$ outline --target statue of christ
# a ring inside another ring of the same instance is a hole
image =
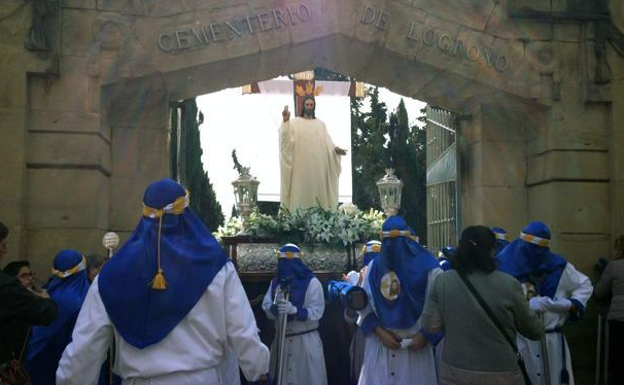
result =
[[[283,118],[283,123],[279,129],[281,182],[281,205],[288,210],[292,211],[298,208],[307,208],[319,206],[325,209],[337,209],[338,204],[339,176],[341,172],[341,156],[346,155],[346,150],[334,145],[324,123],[315,117],[315,100],[313,96],[308,95],[303,98],[302,116],[290,120],[290,112],[285,108],[282,114]]]

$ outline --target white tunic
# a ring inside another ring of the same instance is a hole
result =
[[[284,385],[327,385],[327,378],[322,343],[318,331],[286,338],[285,351],[285,372]],[[307,289],[303,306],[308,310],[308,319],[304,321],[293,320],[287,322],[286,335],[317,329],[325,307],[325,303],[322,285],[317,278],[312,278]],[[271,288],[270,286],[263,300],[262,306],[269,319],[275,319],[274,315],[270,310],[273,301],[271,297]],[[275,366],[277,358],[274,353],[276,340],[274,339],[271,349],[271,367]]]
[[[372,332],[366,337],[364,359],[359,379],[358,385],[433,385],[437,384],[436,364],[433,345],[429,343],[422,349],[416,352],[410,349],[393,350],[385,347],[375,333]],[[368,266],[365,277],[363,286],[369,296],[369,307],[361,312],[358,322],[360,326],[365,318],[372,312],[377,314],[369,280],[369,273],[372,269]],[[419,332],[421,325],[420,318],[417,323],[408,329],[389,329],[401,338],[411,337]],[[438,275],[442,273],[441,269],[437,268],[430,271],[428,275],[427,292]]]
[[[217,274],[199,301],[181,322],[162,341],[143,349],[137,349],[124,341],[112,324],[107,314],[99,293],[97,278],[92,285],[85,300],[72,335],[73,340],[63,353],[57,373],[57,385],[93,385],[97,383],[100,368],[105,359],[107,350],[115,338],[115,353],[114,372],[122,377],[124,385],[203,385],[207,384],[228,385],[221,378],[220,366],[228,344],[235,350],[245,377],[251,380],[258,380],[261,375],[268,373],[269,363],[269,351],[260,341],[254,316],[239,278],[232,264],[228,262]]]
[[[567,263],[560,279],[555,295],[555,299],[576,299],[585,306],[592,294],[593,288],[589,278],[576,270],[572,264]],[[562,348],[565,349],[566,366],[570,379],[569,385],[574,385],[571,357],[565,337],[562,338],[562,333],[545,333],[548,349],[548,359],[550,371],[550,384],[560,384],[560,374],[563,367]],[[528,373],[533,385],[545,385],[541,346],[541,342],[528,340],[518,333],[517,338],[518,348],[525,360]],[[548,311],[543,313],[542,319],[547,331],[560,327],[566,322],[569,316],[569,312],[554,312]],[[562,347],[562,340],[565,346]]]
[[[240,385],[241,383],[240,379],[239,366],[238,358],[234,349],[229,343],[225,350],[223,359],[218,366],[217,370],[223,384],[232,385]]]
[[[307,119],[299,117],[283,123],[279,130],[280,151],[281,191],[280,199],[282,206],[291,211],[300,208],[321,207],[325,209],[336,210],[338,204],[339,176],[341,172],[340,156],[336,154],[334,144],[324,123],[318,119]]]

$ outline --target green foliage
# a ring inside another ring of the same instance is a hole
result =
[[[404,184],[401,203],[402,214],[407,222],[411,224],[422,239],[426,233],[426,157],[425,153],[426,137],[425,130],[409,126],[408,115],[402,99],[397,110],[390,118],[390,136],[389,151],[397,176],[403,180]]]
[[[240,163],[237,157],[236,149],[233,149],[231,154],[234,165],[233,168],[240,174],[238,175],[242,175],[243,171],[243,167]]]
[[[366,212],[356,210],[352,212],[333,210],[327,210],[318,207],[306,209],[298,209],[292,212],[282,210],[278,215],[274,216],[263,214],[257,211],[251,214],[248,226],[245,233],[251,236],[275,238],[279,244],[285,243],[306,244],[323,243],[339,249],[358,242],[365,242],[372,238],[378,238],[384,218],[381,212],[373,210]],[[225,236],[233,236],[239,234],[243,229],[241,219],[232,217],[230,221],[219,228],[215,235],[219,239]]]
[[[361,113],[362,101],[352,98],[351,105],[352,162],[353,172],[353,201],[359,207],[373,207],[380,210],[379,194],[375,182],[385,174],[385,168],[391,167],[395,169],[397,175],[404,183],[400,213],[419,235],[423,241],[426,233],[426,163],[425,150],[426,138],[425,131],[415,126],[409,127],[408,114],[402,99],[395,113],[388,114],[387,106],[379,100],[379,93],[376,86],[367,91],[370,98],[370,113]]]
[[[379,95],[377,87],[369,90],[371,113],[361,113],[362,101],[353,97],[351,101],[351,122],[353,191],[354,203],[359,207],[371,207],[377,209],[381,209],[378,192],[375,183],[384,173],[385,164],[384,159],[388,157],[385,145],[388,128],[386,123],[387,111],[385,103],[379,101]]]
[[[315,80],[328,81],[353,81],[354,79],[339,73],[330,70],[325,68],[316,67],[314,71],[314,76]]]
[[[203,123],[204,117],[198,109],[195,98],[185,100],[177,104],[182,110],[181,129],[185,136],[185,151],[182,155],[185,166],[185,174],[182,178],[177,175],[177,125],[177,113],[171,113],[172,129],[171,152],[172,156],[171,163],[173,178],[183,180],[190,193],[190,206],[204,222],[208,228],[212,230],[217,228],[225,222],[221,206],[217,198],[207,173],[201,160],[203,152],[201,147],[199,126]]]

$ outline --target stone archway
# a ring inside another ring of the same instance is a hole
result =
[[[622,95],[622,60],[608,44],[597,56],[601,44],[595,44],[596,14],[576,15],[576,2],[560,2],[557,9],[518,0],[496,1],[371,0],[225,1],[70,0],[55,8],[47,16],[49,50],[37,52],[24,48],[22,39],[29,36],[27,7],[6,25],[2,43],[13,53],[0,82],[4,97],[1,105],[5,135],[3,172],[9,182],[0,195],[2,214],[17,235],[11,253],[31,259],[41,271],[59,247],[92,249],[105,229],[127,232],[133,228],[142,190],[148,181],[167,175],[167,106],[169,101],[321,66],[457,112],[460,117],[461,185],[464,223],[499,224],[514,233],[528,220],[542,218],[554,229],[555,247],[588,271],[596,254],[608,254],[610,237],[623,231],[623,215],[620,137],[613,127],[623,120]],[[608,84],[595,76],[607,63],[613,80]],[[612,10],[612,19],[622,27],[621,7]]]
[[[45,1],[45,12],[19,0],[5,0],[0,6],[0,67],[0,125],[3,135],[0,144],[0,219],[11,227],[10,255],[31,260],[36,271],[46,272],[56,250],[69,247],[92,252],[99,244],[103,233],[110,229],[126,234],[134,228],[144,186],[153,179],[168,176],[168,102],[319,66],[334,70],[455,112],[460,116],[458,149],[461,163],[462,224],[479,223],[502,226],[514,234],[529,220],[542,219],[552,227],[554,238],[553,246],[588,274],[596,257],[610,253],[610,239],[624,232],[624,134],[616,128],[624,122],[624,67],[621,31],[624,27],[624,9],[618,0],[600,2],[505,0],[89,0]]]

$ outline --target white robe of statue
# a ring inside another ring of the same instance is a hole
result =
[[[281,189],[281,205],[292,212],[297,208],[307,208],[319,206],[325,209],[338,209],[339,176],[341,172],[340,155],[336,154],[334,144],[324,123],[318,119],[308,119],[297,117],[282,124],[279,130],[280,153]]]

